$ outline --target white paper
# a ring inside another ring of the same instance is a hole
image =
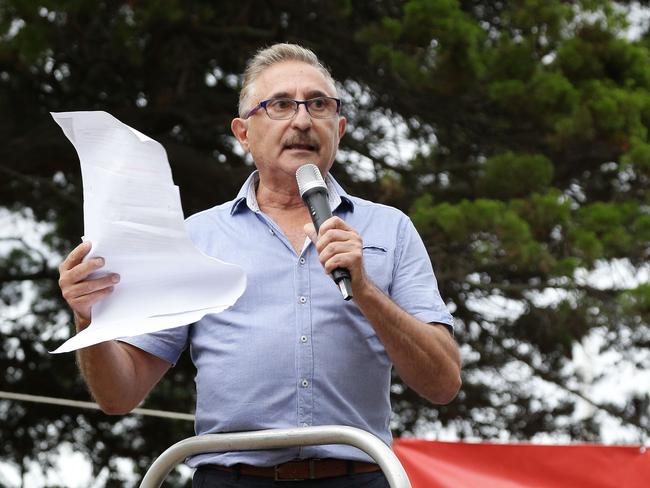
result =
[[[80,158],[84,196],[84,240],[92,241],[92,249],[85,259],[100,256],[105,259],[105,266],[90,278],[117,272],[121,278],[111,294],[93,307],[91,325],[65,342],[54,353],[68,352],[104,341],[158,331],[195,322],[207,314],[220,312],[233,305],[246,288],[246,278],[242,268],[205,255],[193,245],[186,233],[178,187],[174,185],[165,150],[160,144],[121,122],[104,111],[51,113],[54,119],[74,146]]]

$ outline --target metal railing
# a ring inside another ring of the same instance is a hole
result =
[[[171,446],[160,455],[149,468],[140,484],[140,488],[159,488],[172,469],[190,455],[206,452],[235,451],[259,449],[274,449],[287,447],[338,444],[350,445],[361,449],[377,462],[386,477],[391,488],[411,488],[410,482],[401,464],[391,449],[377,437],[358,428],[333,425],[335,426],[320,426],[235,433],[209,434],[187,438]]]

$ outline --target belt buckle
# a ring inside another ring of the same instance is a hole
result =
[[[311,480],[315,479],[315,468],[314,459],[308,459],[309,475],[306,479],[305,477],[300,478],[296,478],[282,477],[280,471],[281,467],[293,463],[290,461],[283,464],[274,466],[274,481],[298,481]]]

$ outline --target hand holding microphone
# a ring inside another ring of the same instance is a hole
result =
[[[324,222],[332,216],[328,199],[327,187],[317,166],[313,164],[305,164],[298,169],[296,173],[296,177],[300,194],[308,209],[317,234],[321,226]],[[335,282],[338,286],[344,299],[349,300],[353,297],[350,274],[348,270],[344,268],[337,268],[332,271],[332,276]]]

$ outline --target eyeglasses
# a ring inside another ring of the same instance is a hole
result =
[[[284,120],[291,119],[298,111],[300,105],[304,104],[309,115],[314,118],[324,119],[336,116],[340,111],[341,102],[340,99],[329,97],[318,97],[306,100],[296,100],[285,98],[274,98],[262,101],[255,107],[248,112],[244,119],[249,118],[262,108],[264,109],[270,119],[277,120]]]

